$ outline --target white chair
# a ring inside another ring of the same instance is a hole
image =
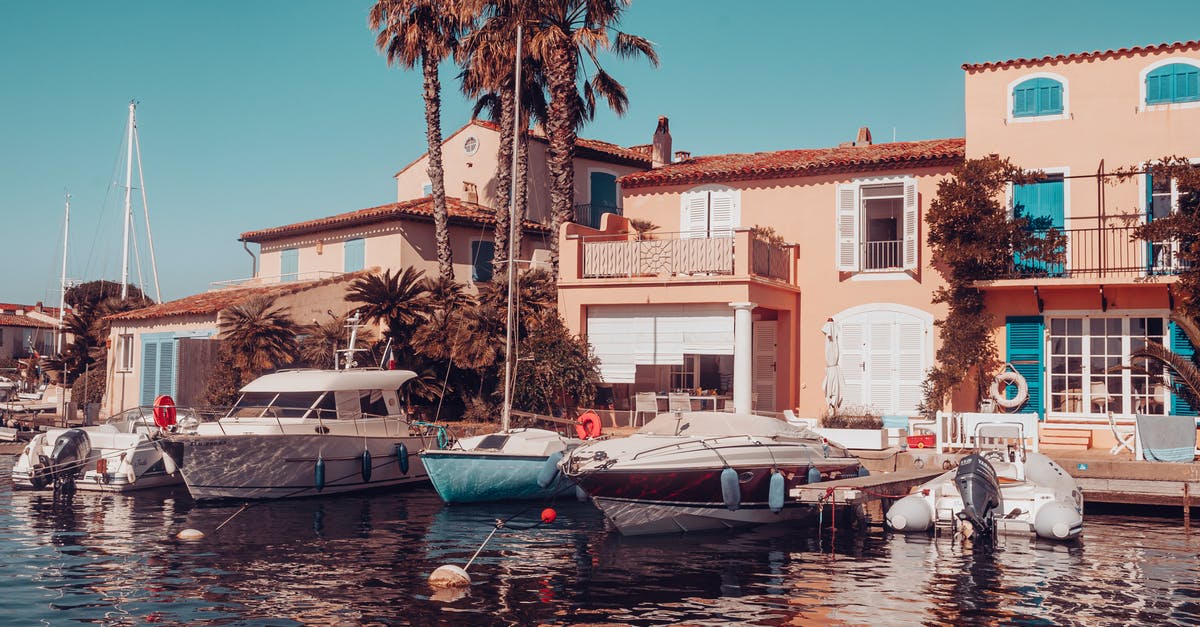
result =
[[[1114,455],[1118,453],[1123,449],[1135,454],[1136,424],[1132,427],[1122,426],[1117,425],[1113,412],[1108,411],[1108,422],[1111,431],[1117,443],[1110,449],[1109,453]]]
[[[686,393],[673,393],[668,393],[668,410],[671,412],[687,412],[692,410],[690,395]]]
[[[1109,394],[1107,384],[1102,381],[1093,381],[1090,386],[1091,398],[1090,402],[1093,409],[1100,413],[1105,413],[1109,411],[1109,405],[1112,397]]]
[[[652,418],[658,414],[658,402],[655,392],[640,392],[635,394],[635,408],[631,418],[630,426],[635,426],[638,417],[645,413],[650,413]],[[642,416],[642,424],[645,425],[645,420]]]
[[[783,412],[785,419],[791,425],[813,429],[817,427],[819,421],[815,418],[798,418],[791,409],[785,409]]]

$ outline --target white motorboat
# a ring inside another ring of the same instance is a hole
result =
[[[659,415],[630,437],[589,442],[573,450],[559,463],[563,473],[582,487],[608,519],[624,536],[715,529],[801,519],[815,515],[814,507],[786,499],[787,490],[793,486],[859,476],[862,467],[858,459],[804,427],[759,415],[717,412],[678,412]]]
[[[164,430],[155,423],[152,407],[129,409],[110,418],[102,425],[87,427],[49,429],[34,436],[23,450],[11,469],[14,487],[28,489],[43,489],[71,482],[80,490],[120,492],[173,485],[183,482],[172,459],[164,454]],[[197,422],[194,416],[185,416],[183,422]]]
[[[219,420],[199,423],[193,430],[169,436],[168,441],[182,446],[179,466],[192,497],[198,500],[230,498],[247,499],[287,498],[331,494],[425,482],[429,478],[416,454],[428,440],[412,430],[402,407],[400,388],[416,374],[406,370],[357,369],[334,370],[296,369],[264,375],[243,387],[238,402]]]
[[[1073,478],[1060,466],[1044,454],[1025,451],[1019,427],[1016,444],[984,449],[964,457],[957,467],[914,489],[891,506],[886,515],[888,526],[897,531],[957,531],[969,529],[970,534],[1012,533],[1030,535],[1049,540],[1073,540],[1081,535],[1083,528],[1083,494]],[[977,434],[976,441],[986,440],[981,429]]]

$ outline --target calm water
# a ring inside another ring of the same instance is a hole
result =
[[[1089,515],[1083,544],[1065,548],[1008,537],[993,551],[972,550],[948,540],[841,531],[835,535],[786,526],[697,535],[628,539],[606,529],[601,515],[588,504],[557,503],[558,521],[546,528],[500,530],[470,568],[475,585],[458,597],[435,594],[426,578],[440,564],[465,564],[499,518],[522,512],[522,505],[444,506],[432,489],[256,504],[214,534],[210,533],[241,505],[197,506],[182,489],[125,496],[78,493],[66,501],[46,493],[14,492],[8,475],[14,458],[0,455],[0,594],[3,624],[188,624],[192,625],[621,623],[626,624],[799,624],[803,623],[902,624],[1018,623],[1023,624],[1198,624],[1200,615],[1200,534],[1184,535],[1180,519]],[[173,539],[185,527],[211,534],[194,544]],[[535,523],[541,504],[513,519],[513,525]]]

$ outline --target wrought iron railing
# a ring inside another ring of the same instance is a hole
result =
[[[600,228],[601,216],[605,213],[610,213],[621,215],[621,208],[608,204],[600,204],[592,203],[590,204],[578,204],[574,205],[574,217],[573,221],[578,224],[594,228]]]
[[[863,257],[863,269],[868,270],[882,270],[903,268],[903,240],[890,240],[886,241],[868,241],[863,243],[862,253]]]
[[[1175,275],[1188,268],[1178,257],[1178,242],[1150,242],[1132,236],[1138,225],[1119,225],[1098,227],[1063,229],[1059,231],[1067,240],[1061,262],[1046,262],[1014,257],[1007,278],[1057,277],[1066,278],[1136,278],[1159,275]]]

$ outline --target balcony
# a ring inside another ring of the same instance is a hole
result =
[[[709,237],[690,237],[685,233],[654,233],[651,239],[635,239],[613,235],[579,235],[580,247],[579,278],[590,279],[641,277],[691,277],[752,276],[795,284],[795,245],[777,244],[756,235],[749,229],[739,229],[727,236]]]
[[[618,215],[622,214],[621,208],[607,204],[577,204],[573,206],[574,211],[573,222],[582,225],[593,228],[599,228],[601,221],[601,216],[605,213],[610,213]]]
[[[1013,260],[1007,275],[996,279],[1056,278],[1099,279],[1138,279],[1153,276],[1169,276],[1178,274],[1188,268],[1178,258],[1179,243],[1175,242],[1150,242],[1132,237],[1138,225],[1113,226],[1065,229],[1061,231],[1067,239],[1063,263],[1049,263],[1018,259]]]

